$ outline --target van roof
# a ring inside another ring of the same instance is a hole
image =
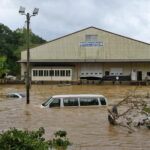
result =
[[[71,94],[69,95],[55,95],[51,97],[56,98],[69,97],[105,97],[103,95],[93,94]]]

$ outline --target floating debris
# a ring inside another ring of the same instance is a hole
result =
[[[108,119],[109,123],[113,125],[117,125],[125,127],[129,129],[130,130],[134,131],[138,128],[146,128],[150,129],[150,106],[148,102],[149,97],[146,96],[144,97],[133,95],[135,96],[131,95],[125,98],[116,105],[114,106],[110,109],[108,109]]]

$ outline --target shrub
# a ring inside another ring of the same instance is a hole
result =
[[[71,144],[67,138],[66,139],[67,133],[66,131],[62,131],[60,130],[54,133],[55,137],[55,139],[54,137],[52,141],[48,141],[51,143],[52,147],[55,147],[56,149],[63,148],[61,149],[66,149],[67,147],[67,146],[71,145]]]
[[[24,130],[26,131],[19,130],[15,128],[11,128],[10,130],[4,132],[3,130],[1,134],[0,135],[0,150],[48,150],[51,146],[51,148],[54,147],[56,148],[62,146],[60,147],[66,148],[71,143],[66,138],[67,132],[65,131],[59,131],[55,133],[55,137],[57,137],[59,137],[55,139],[55,138],[53,140],[45,141],[45,138],[41,137],[44,135],[45,131],[43,127],[42,127],[37,131],[32,131]],[[62,139],[63,138],[65,139]]]

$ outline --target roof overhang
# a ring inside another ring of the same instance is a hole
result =
[[[69,63],[84,62],[150,62],[150,59],[44,59],[42,60],[38,59],[36,60],[30,60],[30,63],[52,63],[56,62],[54,63],[60,63],[58,62],[63,63]],[[20,60],[16,62],[22,63],[26,63],[28,61],[26,60]]]

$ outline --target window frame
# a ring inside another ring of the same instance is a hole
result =
[[[79,102],[79,98],[73,97],[64,97],[62,100],[63,106],[66,107],[79,107],[80,106]],[[78,104],[79,105],[70,105],[68,106],[64,104],[64,99],[76,99]]]
[[[60,108],[61,106],[61,98],[53,98],[52,102],[49,104],[50,109],[51,107],[55,107]],[[51,105],[54,101],[55,99],[59,99],[59,106],[51,106]]]
[[[85,42],[93,43],[98,42],[98,35],[96,34],[91,34],[93,35],[88,34],[86,35],[85,36]]]
[[[99,106],[100,105],[99,98],[98,97],[79,97],[79,106]],[[83,98],[84,100],[84,98],[91,99],[89,98],[93,99],[91,98],[96,99],[97,99],[98,104],[96,105],[81,105],[81,99]]]

